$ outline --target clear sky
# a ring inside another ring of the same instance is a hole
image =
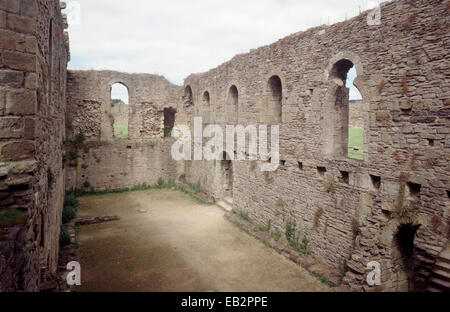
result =
[[[180,85],[189,74],[206,71],[227,61],[237,54],[247,52],[251,49],[272,43],[290,34],[323,24],[339,22],[352,17],[367,9],[373,8],[380,0],[225,0],[127,0],[67,0],[68,8],[65,13],[69,14],[71,56],[70,69],[108,69],[135,73],[139,72],[159,74],[164,76],[173,83]],[[74,16],[79,18],[79,23],[70,22]],[[79,6],[79,14],[75,9]]]

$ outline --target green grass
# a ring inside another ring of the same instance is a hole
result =
[[[152,185],[148,185],[145,183],[137,185],[131,188],[118,189],[114,190],[102,191],[96,191],[90,190],[92,191],[76,190],[75,192],[77,197],[92,196],[96,196],[110,194],[117,194],[135,192],[135,191],[156,190],[169,189],[177,191],[189,196],[196,201],[202,204],[206,203],[202,199],[195,194],[186,189],[183,185],[175,185],[174,181],[170,180],[166,183],[163,179],[158,179],[158,183]]]
[[[331,288],[335,286],[327,279],[316,272],[312,271],[311,273],[310,271],[311,276],[312,276],[318,279],[324,284],[330,287]]]
[[[363,152],[364,142],[364,129],[362,128],[349,128],[349,134],[348,153],[348,157],[351,158],[360,160],[364,160]],[[353,147],[359,147],[360,149],[359,151],[355,151],[354,152]]]
[[[128,138],[128,125],[116,125],[115,123],[114,128],[114,132],[115,132],[117,137],[120,138]]]

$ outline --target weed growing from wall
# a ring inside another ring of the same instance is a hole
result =
[[[16,209],[13,209],[9,210],[0,212],[0,229],[2,228],[6,228],[25,223],[27,219],[25,215],[20,211]]]
[[[77,199],[76,193],[72,192],[67,192],[65,196],[63,208],[62,219],[62,223],[65,224],[76,218],[77,212],[78,206],[79,208],[79,203]]]

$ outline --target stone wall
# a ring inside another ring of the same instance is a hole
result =
[[[218,200],[231,195],[235,210],[244,210],[257,224],[266,225],[270,222],[273,229],[285,233],[287,221],[295,221],[300,237],[307,237],[313,253],[318,260],[334,268],[347,268],[342,282],[355,290],[407,290],[427,283],[428,266],[448,241],[450,235],[449,164],[449,60],[446,56],[448,48],[449,1],[429,0],[399,0],[381,5],[381,25],[367,25],[367,12],[345,22],[313,28],[284,38],[273,44],[239,55],[209,72],[188,76],[183,88],[171,85],[163,77],[102,71],[70,72],[68,78],[67,137],[73,137],[81,131],[91,142],[98,141],[96,146],[83,153],[68,172],[67,188],[117,189],[145,182],[151,184],[159,177],[172,178],[184,172],[188,181],[201,184],[203,191]],[[280,124],[280,166],[275,172],[261,173],[262,161],[232,161],[231,165],[223,161],[205,161],[165,162],[171,141],[164,139],[164,107],[176,108],[176,123],[193,127],[192,117],[201,115],[205,124]],[[358,76],[355,83],[363,98],[360,118],[364,127],[364,161],[347,158],[347,133],[349,125],[349,91],[345,86],[347,71],[354,65]],[[130,97],[129,140],[114,139],[110,114],[110,86],[119,81],[128,87]],[[377,260],[381,265],[382,285],[376,288],[366,285],[367,263]],[[406,256],[397,239],[406,227],[406,234],[412,236],[414,256]],[[233,181],[225,181],[231,171]],[[231,194],[224,186],[233,185]]]
[[[62,144],[65,131],[65,101],[66,67],[68,59],[68,40],[59,2],[47,0],[0,0],[0,214],[5,222],[5,213],[17,213],[14,223],[4,224],[0,231],[0,291],[38,291],[41,276],[55,273],[57,268],[58,242],[65,179],[62,167]]]
[[[167,138],[165,139],[157,138],[156,139],[138,140],[127,140],[123,139],[116,142],[104,143],[90,147],[85,150],[80,150],[79,155],[80,157],[75,161],[68,162],[67,168],[66,187],[68,190],[99,191],[108,191],[129,188],[144,184],[149,185],[155,185],[161,177],[166,183],[169,179],[175,181],[179,176],[179,172],[183,170],[178,168],[179,164],[170,157],[170,149],[175,139]]]
[[[129,74],[110,71],[69,71],[68,78],[68,109],[67,118],[70,122],[67,129],[67,137],[72,137],[82,131],[88,140],[96,140],[111,141],[115,139],[113,133],[113,124],[114,120],[110,105],[111,93],[111,86],[116,83],[121,83],[127,87],[129,94],[129,114],[128,118],[130,139],[163,137],[163,111],[165,107],[172,107],[176,109],[180,100],[178,96],[180,88],[171,84],[164,78],[160,76],[144,74]]]
[[[174,139],[164,136],[164,108],[171,108],[176,111],[181,102],[181,87],[174,86],[161,76],[138,74],[130,74],[108,71],[99,72],[91,71],[70,71],[68,81],[68,118],[67,137],[72,138],[82,131],[86,139],[87,145],[92,147],[80,151],[76,160],[68,161],[66,189],[99,190],[114,190],[132,187],[144,183],[151,185],[156,183],[159,178],[175,180],[182,164],[174,162],[170,156],[170,149]],[[113,125],[116,115],[114,109],[110,107],[111,86],[119,81],[129,89],[129,104],[124,106],[128,111],[129,139],[117,139],[113,134]]]
[[[414,242],[415,253],[424,253],[431,262],[449,239],[450,204],[449,199],[449,126],[448,43],[449,1],[417,1],[385,2],[381,7],[381,25],[368,26],[366,12],[348,21],[329,26],[322,26],[291,35],[272,44],[235,57],[230,61],[206,73],[188,76],[185,83],[193,93],[194,110],[206,120],[221,124],[238,122],[242,125],[275,123],[279,113],[275,95],[271,90],[270,78],[277,74],[282,83],[280,145],[282,163],[277,171],[263,174],[259,169],[261,162],[233,161],[233,204],[235,209],[246,211],[258,224],[269,224],[284,233],[288,219],[295,219],[301,237],[306,234],[316,258],[332,267],[349,267],[343,281],[355,290],[372,290],[365,282],[368,262],[380,261],[382,271],[382,286],[376,289],[405,290],[425,281],[429,271],[418,255],[413,264],[404,265],[405,259],[396,237],[401,223],[419,225]],[[364,161],[351,160],[344,155],[347,148],[345,129],[348,125],[348,91],[343,86],[349,64],[355,65],[358,76],[355,83],[363,97],[362,112],[365,131]],[[204,189],[221,198],[224,185],[221,162],[187,161],[186,171],[188,180],[201,182]],[[230,89],[236,85],[239,95],[237,107],[232,105]],[[204,99],[205,91],[210,99],[206,108]]]

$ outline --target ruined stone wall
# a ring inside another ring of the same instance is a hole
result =
[[[282,81],[280,145],[282,163],[277,171],[264,174],[258,169],[261,162],[233,161],[233,209],[246,211],[255,222],[266,226],[270,220],[273,227],[284,233],[287,220],[294,219],[301,236],[306,235],[314,255],[321,261],[335,268],[349,266],[343,281],[355,290],[372,289],[365,284],[368,262],[380,261],[382,271],[382,286],[376,289],[406,290],[414,278],[425,279],[429,272],[420,257],[416,258],[414,277],[405,265],[396,238],[400,223],[420,224],[414,240],[415,252],[424,252],[432,261],[448,240],[450,215],[449,191],[449,72],[448,45],[449,1],[419,0],[384,3],[381,7],[381,25],[368,26],[367,12],[348,21],[329,26],[322,26],[291,35],[272,44],[235,57],[230,61],[206,73],[189,76],[184,84],[192,89],[194,108],[187,109],[203,116],[205,120],[221,124],[238,122],[243,125],[276,123],[277,113],[268,79],[276,74]],[[365,132],[364,161],[351,160],[341,153],[347,147],[339,132],[348,117],[341,107],[348,93],[344,91],[337,100],[344,79],[336,74],[334,65],[343,59],[350,61],[356,68],[358,76],[355,83],[363,97],[363,117]],[[187,161],[186,172],[188,180],[202,183],[202,187],[218,199],[222,196],[221,162]],[[229,90],[234,84],[239,92],[237,113],[231,103]],[[210,103],[205,108],[204,91],[209,93]]]
[[[111,95],[111,86],[115,83],[121,83],[128,88],[129,96],[129,139],[163,137],[163,107],[172,107],[177,109],[180,101],[180,88],[173,85],[164,78],[159,76],[144,74],[131,74],[108,71],[70,71],[68,77],[68,105],[69,109],[66,117],[69,121],[67,129],[67,136],[72,137],[81,131],[89,139],[108,141],[114,140],[112,125],[114,121],[110,103]]]
[[[96,146],[80,154],[68,173],[68,188],[114,189],[128,187],[145,182],[151,184],[159,177],[174,177],[184,172],[188,181],[201,184],[203,191],[218,200],[231,195],[224,189],[225,181],[223,161],[203,161],[167,162],[170,142],[163,139],[156,143],[151,138],[163,138],[163,108],[171,106],[177,108],[176,123],[193,127],[192,117],[201,115],[205,124],[280,124],[280,167],[274,172],[263,173],[260,169],[261,161],[232,161],[232,197],[234,209],[246,211],[254,222],[263,225],[271,224],[273,229],[285,234],[287,221],[295,221],[300,238],[307,237],[312,251],[317,259],[333,268],[347,268],[343,282],[355,290],[374,290],[366,285],[367,264],[372,261],[381,262],[382,284],[377,290],[406,290],[413,284],[426,283],[429,266],[449,238],[450,201],[449,196],[449,61],[447,57],[450,1],[428,0],[403,1],[399,0],[381,5],[381,25],[367,25],[368,11],[350,20],[330,26],[321,26],[291,35],[273,44],[242,54],[206,73],[191,75],[185,80],[185,88],[173,86],[161,77],[110,72],[69,72],[68,84],[67,136],[72,137],[80,131],[91,141],[100,141]],[[344,88],[346,73],[353,64],[358,75],[355,83],[363,97],[360,119],[364,127],[364,161],[346,158],[347,143],[346,132],[349,125],[348,89]],[[113,135],[110,113],[110,86],[117,81],[128,86],[130,98],[129,140],[116,140]],[[415,228],[414,251],[417,255],[412,265],[406,265],[396,236],[402,223]],[[172,170],[170,175],[164,175],[168,168]]]
[[[129,188],[144,184],[149,185],[155,185],[160,177],[166,182],[170,179],[174,181],[178,178],[179,174],[178,164],[170,157],[170,149],[175,139],[169,138],[165,139],[155,138],[157,139],[137,140],[120,140],[116,142],[104,143],[84,150],[80,150],[80,157],[75,161],[68,162],[67,168],[66,187],[68,190],[99,191],[108,191]]]
[[[47,0],[1,0],[0,6],[0,209],[3,219],[6,213],[18,214],[13,223],[2,225],[0,236],[0,291],[38,291],[41,276],[56,272],[58,249],[58,242],[65,177],[62,168],[62,147],[65,125],[65,104],[66,66],[68,59],[68,38],[64,31],[65,24],[60,9],[59,2]]]
[[[174,162],[170,156],[171,142],[175,141],[171,137],[164,138],[164,108],[172,108],[177,110],[181,102],[182,88],[170,84],[167,80],[159,76],[142,74],[130,74],[108,71],[70,71],[68,79],[68,95],[67,138],[73,138],[82,131],[86,139],[86,144],[91,147],[79,151],[77,159],[67,160],[67,189],[98,190],[111,190],[129,188],[144,183],[150,185],[156,183],[159,178],[175,180],[182,164]],[[129,105],[124,105],[128,110],[128,126],[129,139],[124,139],[115,138],[113,134],[114,113],[110,106],[111,86],[119,81],[129,89]]]

